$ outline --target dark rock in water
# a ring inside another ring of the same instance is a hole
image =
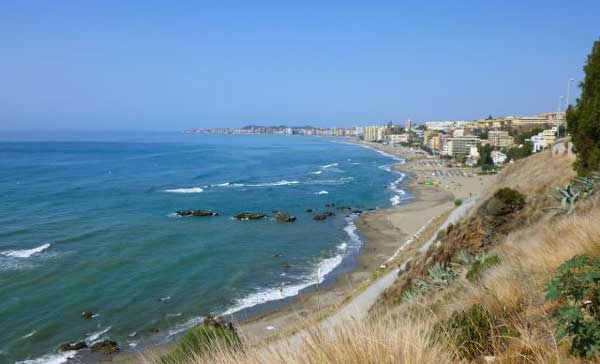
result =
[[[288,263],[284,263],[279,266],[284,269],[289,269],[290,267],[290,265]]]
[[[278,212],[275,214],[275,218],[280,222],[294,222],[296,219],[296,217],[292,215],[288,215],[284,213],[280,212]]]
[[[160,332],[160,329],[155,327],[151,328],[147,331],[153,332],[151,333],[156,333]]]
[[[94,317],[96,315],[92,312],[88,311],[83,311],[81,314],[82,317],[86,319],[90,319]]]
[[[306,211],[307,213],[311,213],[314,211],[311,209],[307,209]]]
[[[346,210],[351,210],[351,207],[349,206],[340,206],[336,207],[336,209],[341,211]]]
[[[282,256],[279,254],[275,254],[274,253],[273,258],[278,258]]]
[[[354,214],[358,214],[358,215],[362,214],[363,211],[361,210],[353,210],[352,213]]]
[[[328,208],[332,206],[331,204],[325,204],[325,207],[329,207]]]
[[[95,352],[107,355],[118,353],[120,349],[118,345],[115,341],[107,340],[103,340],[93,344],[91,347],[91,352]]]
[[[237,215],[234,217],[238,220],[253,220],[262,219],[266,217],[266,215],[261,213],[241,213]]]
[[[334,213],[330,211],[327,211],[320,214],[314,216],[313,219],[314,220],[319,221],[324,220],[328,217],[335,216],[335,213]]]
[[[176,212],[177,215],[183,217],[191,217],[189,216],[195,217],[216,216],[220,215],[219,214],[215,212],[207,210],[181,210]]]
[[[373,208],[368,208],[368,211],[374,211],[377,209]]]
[[[84,349],[88,347],[88,345],[83,341],[74,341],[72,342],[64,343],[59,346],[58,349],[59,352],[72,351],[74,351]]]

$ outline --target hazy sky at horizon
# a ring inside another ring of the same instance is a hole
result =
[[[404,120],[473,119],[489,115],[526,114],[557,110],[559,95],[566,95],[568,77],[583,78],[582,68],[594,40],[600,38],[600,0],[564,1],[339,1],[181,1],[4,1],[0,5],[0,129],[182,129],[194,127],[241,126],[249,123],[301,125],[340,126]],[[578,87],[573,86],[572,101],[578,94]]]

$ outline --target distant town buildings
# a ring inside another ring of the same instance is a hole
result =
[[[478,137],[470,136],[462,136],[458,137],[454,137],[446,139],[443,149],[441,154],[446,155],[453,157],[464,157],[469,155],[472,147],[479,145],[481,141]]]
[[[365,127],[364,128],[364,140],[370,142],[382,142],[384,137],[384,133],[385,127],[381,126],[367,126]]]
[[[386,125],[380,125],[358,126],[346,128],[320,128],[309,126],[298,127],[280,126],[266,126],[251,125],[241,128],[192,129],[187,133],[232,134],[272,134],[340,137],[352,137],[362,139],[368,142],[410,146],[424,149],[429,152],[457,159],[469,165],[475,165],[480,157],[479,148],[483,145],[490,145],[493,150],[492,158],[495,164],[502,164],[508,159],[507,153],[511,147],[523,147],[523,133],[528,133],[524,143],[531,143],[532,152],[537,152],[543,149],[550,147],[555,143],[560,125],[564,124],[564,113],[544,113],[531,116],[511,116],[495,118],[491,117],[470,121],[427,121],[419,125],[413,125],[412,119],[406,119],[403,127],[390,122]],[[532,130],[543,130],[532,136]],[[514,135],[520,136],[519,143],[515,141]]]
[[[511,147],[513,145],[514,139],[510,136],[508,131],[496,130],[490,130],[488,133],[488,139],[491,146],[499,148]]]

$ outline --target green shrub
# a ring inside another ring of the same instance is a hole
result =
[[[483,355],[493,355],[495,351],[504,349],[508,344],[508,340],[512,337],[518,336],[517,332],[502,324],[500,319],[492,313],[484,308],[481,304],[475,304],[465,311],[457,311],[453,313],[449,319],[438,324],[434,328],[437,335],[443,335],[450,343],[461,357],[466,359],[471,360]]]
[[[462,205],[463,201],[464,200],[460,198],[456,198],[454,201],[454,205],[458,207],[458,206]]]
[[[525,196],[519,192],[510,188],[506,187],[500,189],[495,192],[494,197],[498,199],[502,202],[516,209],[522,208],[525,204]]]
[[[557,301],[561,304],[555,314],[558,321],[557,337],[562,338],[567,336],[572,337],[571,352],[576,355],[590,359],[594,357],[600,357],[600,257],[593,257],[581,255],[575,257],[564,263],[558,269],[558,273],[546,286],[546,299]]]
[[[507,215],[508,214],[514,212],[523,208],[525,204],[525,196],[519,192],[510,188],[502,188],[497,190],[493,196],[485,202],[482,208],[486,215],[497,216]]]
[[[210,356],[211,352],[217,349],[224,349],[241,350],[241,342],[237,333],[231,324],[225,322],[219,319],[215,319],[211,317],[207,317],[202,324],[191,329],[183,336],[172,351],[160,357],[159,364],[183,364],[189,362],[191,358],[197,355],[205,355]]]
[[[471,281],[477,280],[481,274],[483,272],[491,267],[500,264],[500,258],[496,255],[489,255],[485,254],[480,256],[476,257],[469,267],[466,276],[467,279]]]
[[[495,325],[495,321],[492,315],[479,304],[475,304],[465,311],[455,311],[449,319],[436,326],[436,331],[444,334],[455,348],[460,356],[467,359],[473,359],[482,355],[489,355],[493,354],[492,329]]]

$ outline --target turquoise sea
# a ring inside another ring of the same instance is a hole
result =
[[[336,138],[254,135],[206,135],[173,133],[107,132],[67,133],[0,133],[0,343],[0,363],[61,363],[69,354],[56,354],[57,345],[67,341],[113,339],[125,350],[167,341],[199,322],[204,314],[231,314],[242,319],[291,299],[301,291],[329,284],[336,275],[352,268],[362,243],[353,223],[356,216],[324,205],[350,206],[354,209],[385,208],[411,199],[403,189],[403,176],[388,169],[397,159]],[[231,217],[240,212],[263,212],[269,214],[278,210],[297,216],[295,223],[280,223],[271,218],[254,221],[237,221]],[[204,209],[218,211],[219,217],[176,217],[173,212],[184,209]],[[324,221],[314,221],[307,209],[337,213]],[[80,317],[83,310],[97,314],[92,320]]]

